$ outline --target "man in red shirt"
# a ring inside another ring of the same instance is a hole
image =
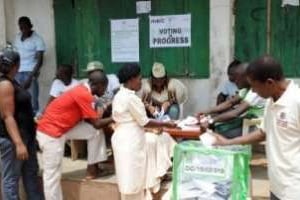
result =
[[[90,75],[88,83],[81,84],[69,90],[51,102],[47,107],[41,119],[39,120],[37,128],[37,137],[42,153],[42,159],[44,168],[43,171],[43,180],[45,196],[46,200],[63,200],[60,182],[62,160],[64,152],[64,146],[66,139],[69,136],[68,131],[77,125],[80,121],[84,120],[92,125],[96,130],[114,121],[110,118],[101,119],[95,108],[95,99],[94,95],[101,96],[103,95],[106,89],[108,81],[106,75],[102,72],[98,72]],[[82,136],[88,133],[82,132]]]

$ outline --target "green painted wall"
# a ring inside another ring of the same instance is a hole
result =
[[[103,62],[107,72],[116,72],[122,64],[111,63],[110,34],[110,19],[139,18],[140,39],[140,64],[144,75],[148,76],[150,72],[153,62],[158,61],[164,63],[170,76],[196,78],[201,77],[205,78],[209,76],[209,0],[151,0],[152,8],[151,15],[166,15],[191,13],[192,17],[192,44],[190,48],[157,48],[153,49],[149,48],[149,21],[148,14],[136,14],[136,0],[115,0],[111,1],[105,0],[54,0],[56,38],[57,60],[58,63],[71,61],[77,65],[80,78],[85,75],[82,70],[83,70],[88,62],[92,60],[99,60]],[[71,45],[66,47],[67,43]]]

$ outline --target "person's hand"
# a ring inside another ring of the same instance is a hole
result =
[[[149,104],[146,106],[147,110],[151,113],[152,116],[155,112],[156,110],[156,107]]]
[[[33,77],[38,78],[40,74],[40,71],[37,71],[33,72]]]
[[[200,124],[200,128],[202,131],[207,129],[209,126],[209,121],[208,121],[206,116],[204,115],[200,115],[198,119]]]
[[[199,122],[201,118],[205,117],[205,113],[203,112],[198,112],[194,115],[197,119],[198,117]]]
[[[19,143],[21,144],[16,145],[16,153],[17,159],[22,160],[27,160],[29,156],[28,152],[24,144],[23,143]]]
[[[161,106],[164,111],[167,111],[171,104],[169,101],[164,101],[166,102],[163,102],[162,106]]]
[[[228,139],[221,135],[216,133],[211,133],[215,138],[215,143],[214,141],[213,145],[218,145],[222,146],[226,145],[230,145],[230,139]]]
[[[171,90],[173,91],[168,91],[168,99],[171,105],[172,104],[176,102],[177,102],[176,95],[176,94],[175,90]]]

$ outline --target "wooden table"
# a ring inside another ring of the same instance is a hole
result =
[[[201,134],[200,127],[199,130],[183,130],[179,128],[164,128],[163,130],[168,133],[173,137],[177,138],[194,139],[199,139],[199,137]]]

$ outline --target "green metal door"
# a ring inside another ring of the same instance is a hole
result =
[[[282,64],[286,76],[293,77],[299,77],[300,75],[300,7],[287,6],[283,7],[281,6],[282,0],[271,0],[269,5],[267,5],[267,0],[251,0],[253,1],[236,0],[235,5],[236,16],[235,19],[235,57],[243,61],[250,61],[258,57],[268,53],[278,59]],[[269,49],[267,49],[267,43],[270,43]],[[269,31],[267,31],[267,27],[269,24]]]
[[[76,59],[79,71],[80,78],[85,75],[83,70],[88,62],[92,60],[99,60],[104,63],[107,72],[116,72],[123,63],[111,63],[110,19],[120,19],[139,18],[139,23],[140,65],[145,76],[149,75],[153,62],[157,61],[164,63],[170,76],[183,77],[208,77],[209,73],[209,0],[195,1],[197,0],[151,0],[152,7],[151,15],[159,15],[182,14],[191,13],[192,17],[192,45],[188,48],[163,48],[155,49],[149,47],[149,14],[136,14],[136,0],[114,0],[113,2],[106,0],[55,0],[55,18],[56,22],[57,50],[62,55],[58,57],[58,63],[65,59],[70,61],[71,52],[60,44],[68,43],[68,38],[75,38],[73,45],[76,47]],[[65,30],[61,21],[68,21],[67,13],[61,13],[66,5],[72,6],[66,10],[71,13],[69,16],[76,26],[71,28],[74,31],[71,37],[69,29]],[[66,2],[64,3],[56,3],[58,2]],[[57,41],[65,41],[62,43]]]

